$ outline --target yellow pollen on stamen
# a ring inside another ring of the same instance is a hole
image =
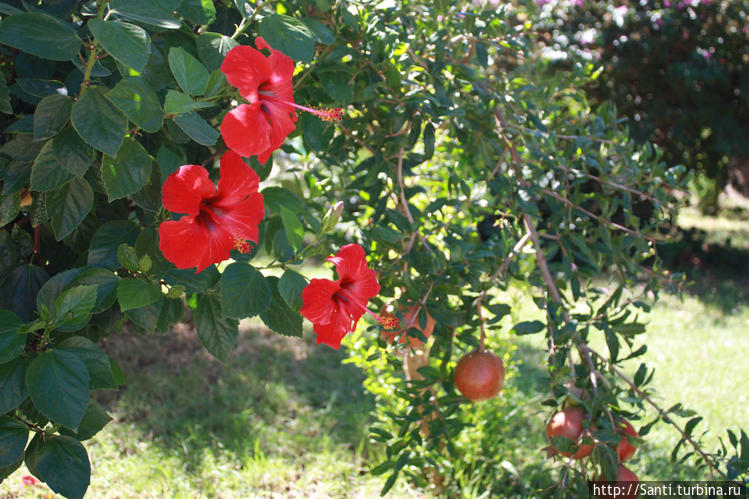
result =
[[[391,330],[398,329],[400,326],[400,321],[393,313],[385,312],[380,314],[377,318],[378,322],[382,325],[384,329]]]
[[[317,116],[324,121],[332,122],[341,120],[343,115],[342,108],[311,108],[314,110],[310,112]]]
[[[234,241],[235,249],[243,254],[249,254],[254,247],[252,243],[242,238],[241,239],[238,235],[234,235]]]

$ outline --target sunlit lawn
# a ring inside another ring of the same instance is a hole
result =
[[[87,497],[99,498],[230,497],[373,497],[378,495],[383,479],[369,476],[367,470],[381,458],[366,436],[374,401],[361,387],[362,374],[353,366],[342,363],[346,353],[315,345],[308,330],[305,341],[280,337],[245,323],[229,363],[224,367],[202,350],[193,330],[182,323],[169,335],[139,336],[132,333],[115,336],[104,347],[118,360],[129,377],[126,389],[102,394],[101,399],[115,420],[87,444],[92,464],[92,482]],[[725,429],[749,422],[747,385],[749,366],[744,357],[749,349],[749,284],[740,276],[704,272],[694,276],[697,283],[681,302],[677,296],[664,295],[648,316],[646,361],[657,370],[652,385],[658,391],[658,401],[667,408],[679,401],[706,418],[696,429],[710,428],[709,447],[714,448],[717,435],[725,436]],[[641,477],[655,480],[703,478],[693,467],[669,462],[669,455],[678,438],[676,431],[662,423],[654,428],[631,468]],[[544,375],[540,336],[518,337],[519,372],[510,382],[524,384],[523,394]],[[23,466],[3,483],[0,497],[43,497],[50,491],[45,486],[23,487],[21,477],[29,472]],[[539,427],[538,440],[506,444],[526,448],[527,460],[537,459],[538,448],[543,446],[541,414],[528,424]],[[392,497],[420,497],[402,481],[390,492]],[[626,367],[632,374],[639,361]],[[694,224],[706,221],[694,216]],[[523,463],[516,463],[521,475]]]

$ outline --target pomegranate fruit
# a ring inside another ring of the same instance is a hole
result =
[[[459,360],[454,373],[454,380],[457,388],[463,396],[474,402],[490,399],[497,395],[504,385],[505,377],[505,371],[503,363],[494,353],[484,350],[476,350],[465,355]]]
[[[639,437],[639,435],[632,425],[628,421],[624,420],[619,428],[620,433],[624,433],[621,440],[616,447],[616,449],[620,462],[626,461],[632,457],[636,451],[636,447],[629,442],[626,436],[627,435],[635,437]]]
[[[583,428],[582,422],[585,418],[585,412],[581,409],[577,407],[567,407],[553,416],[546,427],[546,433],[547,439],[554,450],[567,457],[571,457],[574,459],[581,459],[590,455],[594,446],[593,444],[584,444],[580,445],[579,442],[581,438],[589,435],[589,431]],[[574,454],[570,452],[563,452],[553,447],[551,438],[555,436],[562,436],[568,438],[579,444],[577,448]]]
[[[616,491],[612,490],[610,494],[597,494],[596,499],[634,499],[638,496],[636,487],[631,487],[632,490],[624,489],[622,484]],[[618,466],[615,482],[638,482],[639,480],[637,476],[630,470],[622,465]],[[597,479],[597,482],[606,482],[605,478],[602,477]]]

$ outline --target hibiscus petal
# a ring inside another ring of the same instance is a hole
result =
[[[228,259],[234,244],[233,237],[219,226],[214,225],[209,229],[206,225],[199,223],[196,216],[186,216],[177,221],[167,221],[160,224],[159,229],[159,247],[164,256],[178,268],[183,269],[197,267],[196,273],[200,272],[210,265]]]
[[[258,226],[264,215],[264,199],[262,194],[258,193],[254,193],[243,201],[227,207],[222,203],[215,206],[225,210],[224,214],[220,217],[221,223],[229,233],[242,239],[258,242],[259,238]]]
[[[258,50],[248,46],[238,46],[231,49],[225,56],[221,66],[221,71],[225,74],[230,85],[238,89],[241,95],[251,102],[254,102],[257,98],[258,87],[269,79],[271,75],[272,67],[266,56]]]
[[[356,323],[351,320],[346,314],[334,314],[332,321],[328,324],[315,324],[313,330],[316,335],[316,340],[317,344],[323,343],[328,345],[335,349],[339,349],[342,339],[356,327]]]
[[[241,156],[248,157],[265,153],[270,146],[271,125],[266,116],[260,109],[261,104],[259,101],[249,105],[242,104],[226,114],[220,128],[221,134],[227,146]]]
[[[198,165],[184,165],[168,176],[163,187],[162,202],[167,210],[177,213],[195,215],[199,214],[201,201],[216,195],[216,188],[210,179],[206,169]]]
[[[341,248],[337,255],[328,258],[336,267],[338,274],[341,287],[356,300],[365,306],[370,299],[378,294],[380,289],[374,270],[370,269],[367,264],[363,248],[357,244],[350,244]]]
[[[301,315],[316,324],[325,324],[330,322],[332,316],[338,309],[337,305],[332,296],[340,289],[337,282],[326,279],[315,278],[305,287],[302,293],[303,304],[300,310]]]
[[[241,156],[230,150],[223,154],[220,161],[220,178],[218,184],[219,203],[223,205],[231,205],[236,204],[244,200],[253,193],[257,193],[260,179],[254,170],[242,160]]]

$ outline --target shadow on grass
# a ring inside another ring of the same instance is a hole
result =
[[[365,393],[361,383],[363,376],[355,367],[342,363],[346,354],[296,338],[287,338],[253,329],[242,331],[226,366],[206,354],[192,327],[179,323],[167,336],[144,336],[126,331],[107,340],[105,348],[119,363],[128,376],[128,384],[119,392],[102,393],[100,400],[115,417],[116,423],[132,427],[167,455],[176,456],[184,462],[186,472],[199,468],[206,453],[216,455],[229,453],[240,462],[257,461],[269,456],[292,460],[304,459],[305,454],[317,452],[326,453],[339,448],[348,449],[352,457],[364,440],[374,407],[374,400]]]

